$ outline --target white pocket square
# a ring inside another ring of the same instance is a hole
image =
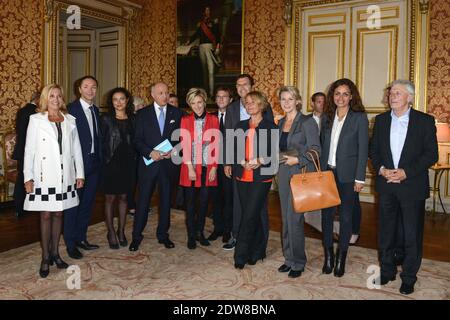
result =
[[[172,119],[170,122],[170,124],[173,123],[175,123],[175,120]]]

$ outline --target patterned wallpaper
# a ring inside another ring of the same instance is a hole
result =
[[[450,122],[450,0],[432,0],[430,8],[430,28],[429,51],[428,95],[428,112],[434,115],[440,122]]]
[[[177,9],[176,0],[160,0],[156,1],[140,0],[134,0],[133,2],[138,3],[144,7],[135,19],[130,33],[132,38],[131,58],[130,89],[134,95],[138,95],[144,98],[148,101],[150,97],[149,86],[153,83],[159,81],[163,81],[167,83],[170,91],[174,91],[176,84],[176,23]]]
[[[35,1],[31,6],[28,1],[16,0],[1,0],[0,23],[0,131],[10,130],[14,127],[15,116],[18,109],[30,100],[32,92],[39,88],[41,84],[42,51],[41,50],[41,35],[43,24],[43,1]]]
[[[281,112],[276,93],[277,88],[284,84],[285,40],[285,24],[282,18],[283,14],[284,0],[245,0],[244,41],[244,72],[251,74],[254,77],[256,84],[255,88],[265,93],[276,110]]]

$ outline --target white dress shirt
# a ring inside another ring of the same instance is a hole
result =
[[[91,105],[89,104],[81,98],[80,97],[80,102],[87,119],[89,126],[92,139],[91,152],[92,153],[96,152],[95,151],[94,140],[94,132],[93,127],[94,123],[93,121],[91,112],[90,107]],[[98,124],[97,126],[97,133],[98,131]]]
[[[241,99],[240,102],[240,121],[247,120],[251,117],[250,116],[247,112],[243,104],[242,103]]]
[[[398,118],[392,110],[391,116],[392,122],[391,120],[390,141],[390,147],[392,155],[394,166],[397,169],[406,138],[408,128],[410,112],[410,107],[407,112],[403,115]]]
[[[320,128],[321,130],[320,125],[320,119],[322,119],[318,116],[316,116],[313,112],[313,118],[316,122],[318,126],[319,132],[320,135]]]
[[[336,111],[331,134],[330,149],[328,161],[328,165],[333,166],[331,167],[336,167],[336,153],[340,135],[348,113],[344,116],[342,120],[339,120],[339,118]],[[366,181],[355,180],[355,182],[362,184],[366,183],[364,182]]]
[[[225,123],[226,111],[223,112],[219,111],[218,110],[218,115],[219,125],[220,123],[221,116],[223,113],[223,125],[225,125]]]
[[[160,114],[161,110],[160,108],[162,107],[164,109],[162,110],[164,113],[164,119],[166,119],[167,107],[167,105],[163,107],[158,105],[155,101],[154,104],[154,106],[156,114],[157,119],[159,119]]]

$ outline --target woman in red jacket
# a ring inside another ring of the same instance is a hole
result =
[[[201,245],[206,246],[210,245],[209,241],[205,238],[203,233],[205,222],[206,213],[208,208],[208,201],[209,187],[217,186],[217,177],[216,173],[219,154],[219,143],[220,139],[219,122],[217,117],[206,112],[206,104],[207,96],[205,90],[200,88],[192,88],[187,92],[186,101],[191,108],[193,112],[189,115],[184,116],[181,121],[181,143],[183,155],[183,160],[180,171],[180,185],[184,187],[186,204],[188,241],[187,245],[189,249],[196,249],[196,239]],[[198,208],[196,208],[196,200],[199,196]]]

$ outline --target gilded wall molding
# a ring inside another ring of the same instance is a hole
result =
[[[322,0],[318,1],[298,0],[294,1],[294,22],[291,27],[291,32],[295,34],[293,36],[294,42],[290,44],[291,50],[291,67],[290,78],[292,83],[297,86],[302,82],[302,77],[299,73],[300,67],[304,63],[299,59],[304,55],[301,54],[303,38],[302,36],[302,32],[297,30],[302,30],[302,14],[305,8],[311,7],[322,6],[331,7],[340,4],[347,4],[353,1],[345,0]],[[408,65],[409,75],[409,79],[414,82],[417,78],[416,69],[416,57],[421,54],[416,51],[421,50],[417,46],[416,40],[417,36],[417,24],[418,0],[406,0],[407,2],[410,14],[408,19],[409,25],[410,40],[409,43],[409,61]],[[372,4],[376,1],[354,1],[354,3],[359,5],[364,4]],[[378,1],[377,2],[382,3],[382,1]]]
[[[136,17],[135,12],[137,9],[142,7],[138,4],[133,4],[126,1],[110,1],[106,2],[97,0],[93,1],[92,7],[87,6],[84,1],[70,0],[46,0],[45,5],[46,14],[45,25],[45,34],[43,39],[44,53],[44,83],[60,82],[58,68],[58,33],[60,23],[59,18],[59,13],[63,11],[65,12],[69,6],[74,4],[79,6],[83,15],[94,19],[99,20],[123,27],[124,31],[124,47],[122,59],[124,60],[125,71],[123,79],[121,81],[123,86],[129,86],[129,70],[131,65],[130,54],[131,40],[129,36],[130,21]],[[109,6],[114,5],[121,9],[120,14],[116,14],[100,9],[103,2]]]

